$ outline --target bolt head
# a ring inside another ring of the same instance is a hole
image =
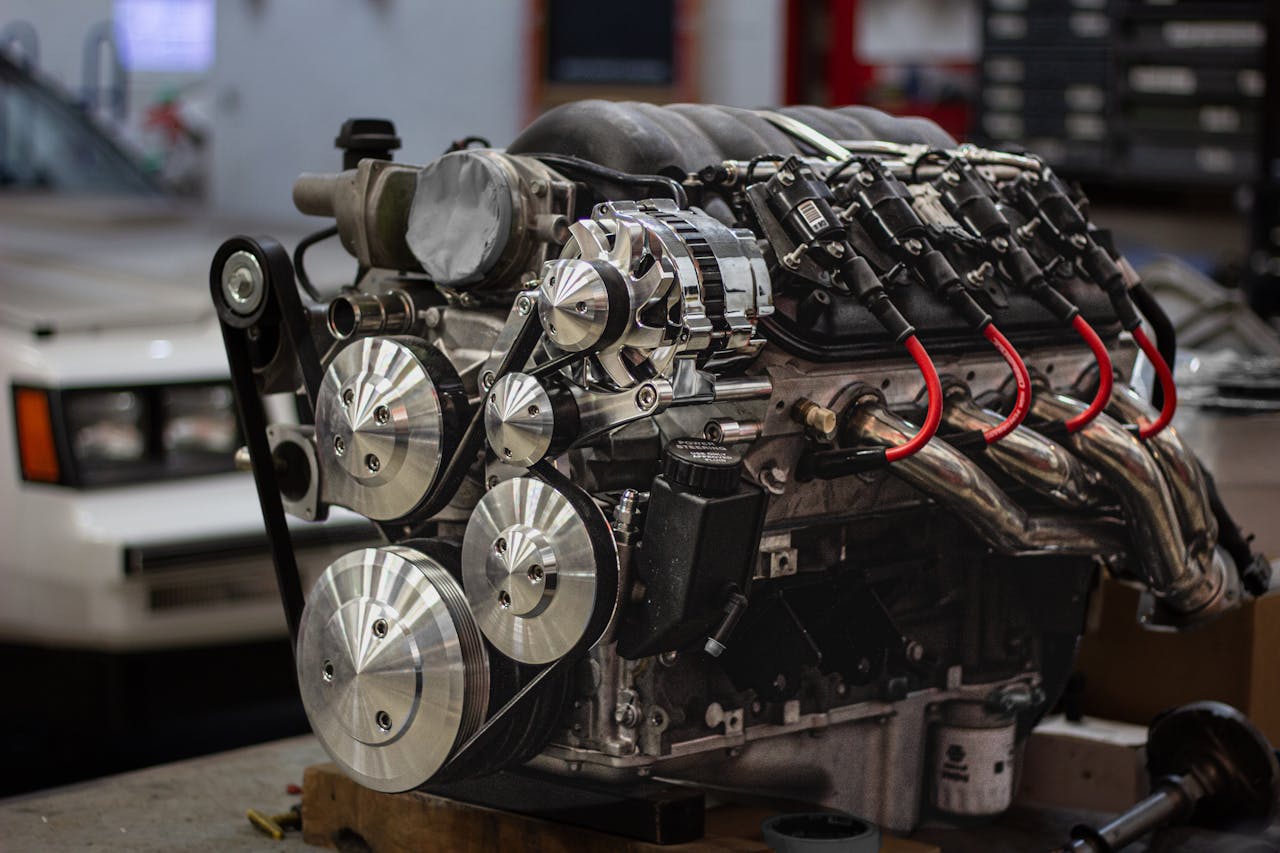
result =
[[[517,300],[516,307],[519,314],[523,316],[528,315],[532,309],[533,303],[532,299],[526,295],[521,295]]]
[[[261,304],[265,296],[265,279],[263,271],[256,257],[248,251],[240,250],[231,254],[224,264],[221,276],[222,292],[225,303],[236,315],[247,316],[253,314]]]
[[[636,405],[642,410],[648,410],[652,408],[656,405],[658,396],[656,390],[652,384],[645,384],[637,391],[635,399]]]
[[[992,247],[997,251],[1002,253],[1006,251],[1010,248],[1010,242],[1005,236],[996,236],[991,242]]]
[[[482,386],[487,390],[491,388],[496,381],[496,376],[494,372],[490,371],[486,371],[482,376],[481,381]]]

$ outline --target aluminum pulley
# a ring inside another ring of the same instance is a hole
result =
[[[479,502],[466,528],[462,550],[463,584],[468,602],[483,633],[499,651],[517,661],[534,665],[551,662],[575,649],[600,616],[600,608],[612,606],[615,590],[603,588],[612,582],[616,587],[616,551],[602,515],[587,516],[558,488],[527,476],[497,483]],[[611,554],[613,572],[599,572],[602,550]]]
[[[489,702],[489,666],[485,645],[458,583],[439,561],[416,549],[401,545],[352,551],[332,563],[316,582],[304,611],[297,647],[297,671],[304,707],[312,727],[331,758],[362,785],[380,791],[399,793],[427,782],[451,754],[483,722]]]
[[[537,377],[524,373],[516,372],[504,375],[491,387],[484,404],[484,419],[488,443],[499,460],[507,464],[527,467],[546,457],[560,452],[567,447],[578,432],[580,424],[578,407],[571,392],[553,380],[544,385]]]
[[[356,340],[341,350],[328,366],[316,401],[316,436],[324,499],[382,522],[407,517],[429,495],[443,461],[453,452],[465,426],[463,417],[467,404],[461,381],[451,363],[439,350],[408,338],[375,337]]]

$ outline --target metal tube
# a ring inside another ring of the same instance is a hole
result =
[[[936,437],[915,454],[893,463],[892,472],[955,512],[976,533],[996,549],[1006,554],[1053,553],[1085,555],[1118,553],[1125,550],[1117,531],[1109,524],[1054,516],[1033,516],[1013,501],[976,465]],[[914,425],[889,411],[880,403],[858,405],[853,410],[847,427],[855,437],[885,446],[899,445],[917,430]]]
[[[1157,828],[1183,819],[1188,809],[1188,799],[1182,790],[1169,784],[1136,804],[1114,820],[1098,829],[1098,834],[1114,849],[1118,849]]]
[[[1120,850],[1139,838],[1156,829],[1184,821],[1196,800],[1175,783],[1165,783],[1160,788],[1108,823],[1097,829],[1080,825],[1072,830],[1074,838],[1069,850],[1093,853],[1109,853]]]
[[[741,443],[748,443],[754,441],[761,435],[762,425],[759,420],[745,420],[741,421],[730,418],[715,418],[708,421],[704,427],[704,436],[709,440],[726,445]]]
[[[302,173],[295,181],[293,189],[293,200],[297,210],[306,215],[333,217],[335,213],[335,198],[340,186],[352,179],[347,174],[332,174]]]
[[[1068,446],[1088,463],[1100,471],[1117,494],[1123,507],[1145,581],[1156,597],[1175,611],[1184,614],[1216,612],[1226,586],[1226,569],[1216,552],[1203,561],[1184,546],[1173,497],[1153,457],[1116,421],[1103,414],[1067,438]],[[1084,411],[1086,404],[1043,388],[1034,395],[1031,412],[1034,417],[1050,421],[1060,421]]]
[[[1218,526],[1211,509],[1209,494],[1200,465],[1192,452],[1184,444],[1173,427],[1168,427],[1144,442],[1144,446],[1156,460],[1172,493],[1186,545],[1201,549],[1211,549],[1217,544]],[[1158,415],[1132,388],[1117,386],[1113,393],[1110,407],[1125,421],[1136,423],[1140,418],[1152,422]]]
[[[1095,506],[1101,502],[1102,495],[1097,475],[1061,446],[1027,427],[1020,425],[1002,439],[987,446],[979,461],[988,460],[1011,478],[1067,508],[1078,509]],[[953,384],[946,391],[943,421],[950,428],[959,431],[982,431],[1002,423],[1002,416],[978,406],[964,386]]]
[[[714,385],[714,402],[720,402],[760,399],[768,398],[772,394],[773,384],[770,378],[766,376],[752,376],[735,378],[716,378]]]
[[[377,334],[401,334],[410,330],[415,319],[411,300],[403,291],[394,290],[377,296],[360,291],[352,291],[339,296],[330,303],[327,314],[327,326],[330,333],[335,339],[340,340]]]

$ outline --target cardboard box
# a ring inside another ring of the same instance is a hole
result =
[[[1149,792],[1145,761],[1146,726],[1085,717],[1081,722],[1070,722],[1059,714],[1043,720],[1026,742],[1017,801],[1021,804],[1075,810],[1119,812],[1129,808]]]
[[[1136,620],[1140,592],[1109,579],[1102,583],[1076,665],[1084,675],[1083,710],[1088,715],[1146,725],[1160,712],[1192,701],[1210,699],[1228,703],[1246,714],[1274,744],[1280,744],[1280,591],[1273,591],[1212,622],[1181,632],[1162,632],[1143,629]]]

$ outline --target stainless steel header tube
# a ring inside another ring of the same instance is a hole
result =
[[[1101,502],[1103,492],[1098,485],[1098,476],[1060,445],[1024,426],[1019,426],[1000,440],[988,446],[981,456],[992,463],[1011,478],[1070,510],[1095,506]],[[954,383],[946,388],[943,415],[944,424],[956,431],[983,431],[1002,423],[1003,416],[983,408],[974,402],[967,387]]]
[[[1176,613],[1209,615],[1218,611],[1228,591],[1226,568],[1215,549],[1200,554],[1184,545],[1174,498],[1153,456],[1116,421],[1103,414],[1067,438],[1068,445],[1088,463],[1099,470],[1115,490],[1123,506],[1144,578],[1153,594]],[[1041,388],[1033,397],[1031,415],[1046,420],[1061,420],[1073,416],[1087,408],[1083,402]]]
[[[1084,555],[1109,555],[1123,552],[1124,546],[1116,530],[1107,524],[1052,516],[1033,516],[1013,501],[975,464],[941,440],[935,438],[916,453],[893,463],[890,470],[914,487],[927,494],[957,514],[972,530],[993,547],[1006,554],[1053,553]],[[867,402],[854,407],[848,423],[848,435],[884,446],[900,445],[915,432],[916,426],[887,410],[881,402]]]
[[[1211,509],[1208,491],[1199,462],[1183,442],[1173,427],[1169,426],[1142,444],[1155,459],[1172,493],[1185,543],[1194,547],[1211,549],[1217,544],[1218,526]],[[1136,423],[1141,420],[1154,421],[1158,415],[1132,388],[1116,386],[1109,408],[1126,421]]]

